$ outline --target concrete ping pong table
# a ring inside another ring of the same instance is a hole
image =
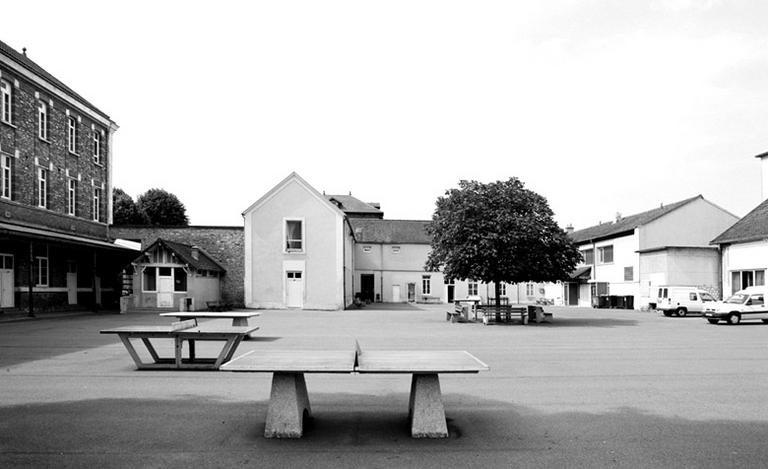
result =
[[[273,376],[264,434],[265,438],[302,438],[304,418],[312,416],[304,373],[340,373],[377,374],[392,373],[412,375],[409,403],[409,419],[412,438],[446,438],[448,434],[438,375],[442,373],[477,373],[484,370],[490,370],[488,366],[466,351],[361,351],[358,346],[357,350],[345,351],[306,351],[298,350],[249,352],[221,366],[221,370],[237,372],[272,372]]]

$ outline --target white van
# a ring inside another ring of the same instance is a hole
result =
[[[661,310],[665,316],[670,316],[675,315],[679,317],[684,317],[690,313],[703,314],[707,306],[715,303],[716,299],[708,292],[696,287],[686,286],[661,286],[658,290],[658,296],[656,305],[656,309]]]
[[[723,302],[719,302],[708,306],[704,312],[704,316],[710,324],[715,324],[722,320],[726,320],[728,324],[734,325],[739,323],[744,320],[761,320],[765,323],[768,323],[768,307],[766,304],[766,297],[768,297],[768,289],[764,286],[753,286],[737,292],[732,296]]]

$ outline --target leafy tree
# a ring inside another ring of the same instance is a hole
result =
[[[148,224],[146,216],[138,209],[137,205],[131,197],[120,188],[114,188],[113,193],[113,223],[116,225],[144,225]]]
[[[137,204],[138,210],[146,216],[148,225],[188,225],[189,221],[187,216],[185,207],[177,197],[173,194],[164,190],[154,188],[148,190],[137,198]]]
[[[469,279],[495,283],[496,306],[500,306],[500,283],[564,281],[581,258],[579,251],[553,219],[553,213],[544,197],[524,187],[524,183],[513,177],[508,180],[485,184],[475,181],[460,180],[459,188],[449,189],[444,196],[437,199],[435,212],[426,230],[432,235],[431,250],[424,269],[431,271],[443,270],[446,279]]]

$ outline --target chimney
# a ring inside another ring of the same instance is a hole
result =
[[[574,227],[571,225],[573,224],[568,224],[565,229],[565,230],[567,234],[572,234],[574,231]]]
[[[191,249],[191,255],[194,260],[199,260],[199,247],[197,246],[192,246]]]
[[[761,182],[761,202],[768,198],[768,152],[766,152],[755,156],[761,160],[761,173],[762,177]]]

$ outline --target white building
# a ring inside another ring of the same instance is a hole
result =
[[[569,234],[582,253],[584,259],[574,272],[564,291],[565,304],[583,306],[599,305],[601,301],[613,301],[612,306],[641,308],[655,302],[657,287],[661,285],[690,285],[702,287],[720,296],[720,264],[718,250],[709,244],[710,240],[736,221],[737,217],[700,196],[695,197],[637,214],[618,218],[613,222],[603,223]]]

